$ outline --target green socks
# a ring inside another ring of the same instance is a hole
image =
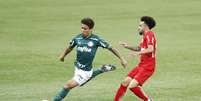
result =
[[[62,88],[62,90],[54,97],[53,101],[60,101],[65,98],[65,97],[68,93],[70,90],[71,89]],[[98,75],[104,72],[100,69],[98,69],[94,71],[93,72],[92,76],[86,83]],[[83,86],[85,84],[84,82]]]
[[[67,95],[70,90],[71,89],[62,88],[62,90],[54,97],[53,101],[60,101]]]
[[[100,69],[98,69],[94,71],[93,72],[91,79],[104,72]]]
[[[83,84],[80,86],[83,86],[84,85],[92,79],[96,77],[98,75],[104,72],[100,69],[96,69],[98,70],[93,71],[92,77]]]

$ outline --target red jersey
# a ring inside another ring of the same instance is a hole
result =
[[[139,65],[147,69],[153,69],[155,67],[156,61],[156,42],[155,33],[151,31],[145,33],[144,32],[143,37],[140,44],[141,50],[143,50],[149,47],[147,46],[149,45],[153,45],[154,49],[155,50],[151,53],[142,54],[140,58],[140,62]]]

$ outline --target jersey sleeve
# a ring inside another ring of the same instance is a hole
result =
[[[151,32],[150,34],[147,34],[145,38],[146,38],[146,44],[149,45],[154,45],[154,36]]]
[[[74,37],[69,43],[69,47],[72,48],[74,48],[77,44],[76,39]]]
[[[99,38],[99,42],[98,46],[103,47],[101,48],[106,48],[107,49],[111,47],[111,45],[107,42],[101,38]]]

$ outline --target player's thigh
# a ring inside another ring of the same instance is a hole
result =
[[[127,87],[130,83],[132,80],[132,78],[128,76],[126,77],[125,77],[121,84],[122,84],[122,85]]]
[[[64,86],[64,88],[68,88],[71,89],[79,85],[75,80],[72,79],[68,81]]]
[[[89,81],[92,75],[93,71],[84,71],[80,69],[77,69],[75,72],[74,77],[71,79],[77,82],[79,86],[81,86],[87,82],[88,82],[88,79]]]
[[[143,70],[139,70],[139,72],[135,75],[134,79],[138,82],[138,84],[142,86],[146,80],[148,80],[152,75],[154,71],[147,70],[145,69],[141,69]]]
[[[137,66],[133,68],[127,75],[129,77],[134,78],[137,73],[138,73],[139,69],[139,67]]]
[[[139,84],[140,83],[136,80],[134,79],[133,78],[129,84],[128,88],[133,88],[138,86]]]

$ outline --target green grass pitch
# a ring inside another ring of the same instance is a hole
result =
[[[154,17],[157,21],[157,25],[154,31],[156,32],[158,45],[157,50],[157,70],[152,78],[146,82],[143,88],[155,101],[201,101],[201,64],[200,60],[201,56],[201,15],[200,11],[201,7],[201,0],[0,0],[0,101],[40,101],[44,99],[50,100],[61,88],[67,80],[73,76],[73,62],[75,58],[75,50],[66,58],[64,63],[59,62],[58,56],[68,44],[70,39],[80,32],[80,20],[84,17],[88,16],[93,18],[96,24],[94,31],[109,42],[121,52],[126,58],[129,52],[118,45],[118,41],[126,41],[133,45],[137,44],[139,37],[136,33],[139,18],[144,15],[149,15]],[[128,59],[129,65],[127,69],[123,69],[119,63],[118,59],[108,51],[100,48],[94,61],[94,67],[96,68],[102,64],[109,63],[117,65],[118,69],[115,71],[101,75],[96,78],[83,87],[79,87],[71,91],[64,101],[112,101],[116,91],[121,81],[127,73],[138,62],[136,58]],[[129,90],[124,97],[122,101],[139,101]]]

